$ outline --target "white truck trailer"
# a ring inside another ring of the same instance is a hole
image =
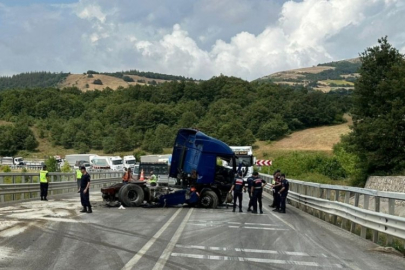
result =
[[[248,177],[252,175],[256,159],[253,155],[253,153],[252,146],[230,146],[230,148],[234,151],[235,155],[237,158],[235,160],[236,164],[235,164],[237,169],[240,164],[241,164],[241,169],[243,173],[243,175]],[[230,168],[234,167],[233,166],[232,161],[229,163],[225,161],[223,161],[223,166]]]

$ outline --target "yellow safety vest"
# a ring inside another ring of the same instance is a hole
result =
[[[82,175],[81,171],[79,169],[77,170],[76,171],[76,176],[77,180],[81,179]]]
[[[152,174],[149,180],[150,183],[156,183],[157,182],[156,175],[153,174],[153,176]]]
[[[40,182],[43,183],[48,183],[47,177],[46,176],[48,173],[48,171],[42,171],[41,169],[40,174]]]

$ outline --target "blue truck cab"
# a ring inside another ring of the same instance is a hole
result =
[[[216,208],[218,204],[222,204],[225,200],[234,179],[236,170],[235,165],[231,168],[227,168],[217,164],[222,164],[221,160],[224,160],[231,164],[235,164],[235,154],[229,146],[220,140],[213,138],[195,129],[179,129],[173,149],[172,158],[169,176],[177,179],[177,184],[185,188],[191,188],[195,190],[199,197],[199,204],[204,207],[211,208]]]

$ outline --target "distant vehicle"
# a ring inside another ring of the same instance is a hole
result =
[[[70,154],[65,156],[65,162],[70,163],[68,164],[72,167],[74,167],[77,161],[79,161],[83,160],[89,162],[87,163],[91,163],[91,161],[90,159],[95,156],[98,156],[94,154]]]
[[[91,165],[88,161],[84,160],[81,160],[76,162],[74,167],[75,169],[79,169],[84,166],[85,168],[86,166],[86,170],[91,169]]]
[[[92,168],[98,170],[107,170],[111,169],[111,168],[106,158],[101,156],[96,156],[98,157],[94,157],[91,161]]]
[[[15,165],[19,165],[24,166],[25,164],[25,163],[22,157],[4,157],[0,158],[0,163],[3,165],[11,165],[9,166]]]
[[[106,158],[109,165],[112,170],[121,171],[123,171],[124,166],[123,165],[123,161],[121,157],[119,156],[99,156]]]
[[[155,163],[162,162],[170,165],[172,156],[171,154],[168,154],[164,155],[145,155],[140,157],[140,162],[143,163]]]
[[[233,168],[234,166],[235,165],[236,168],[240,167],[243,174],[243,176],[251,176],[253,172],[255,162],[255,158],[253,154],[252,146],[230,146],[230,147],[233,151],[235,154],[236,159],[232,159],[228,161],[222,161],[223,165],[224,166],[228,168]],[[237,164],[232,164],[234,162]]]
[[[136,158],[132,155],[127,155],[129,156],[124,156],[123,159],[123,166],[126,168],[132,168],[130,169],[134,170],[136,162]]]

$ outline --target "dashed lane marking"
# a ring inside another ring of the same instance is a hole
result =
[[[164,269],[166,263],[170,256],[183,231],[193,211],[192,207],[188,212],[184,219],[175,233],[165,249],[157,262],[154,267],[153,270],[160,270]]]
[[[262,226],[281,226],[277,224],[253,223],[250,223],[234,222],[213,221],[199,220],[192,220],[188,222],[190,223],[189,224],[193,223],[194,224],[200,223],[201,224],[206,224],[219,225],[223,224],[236,225],[245,225]]]
[[[279,228],[259,227],[245,226],[243,226],[229,225],[228,228],[243,229],[252,229],[261,230],[278,231],[285,231],[289,229]],[[203,224],[193,223],[189,223],[189,225],[204,227],[216,227],[220,224],[207,224],[201,223]]]
[[[253,262],[269,264],[288,265],[302,266],[317,267],[324,269],[325,268],[344,268],[344,266],[340,264],[321,265],[321,264],[314,262],[301,261],[287,260],[267,259],[259,258],[237,257],[226,256],[206,255],[196,254],[176,253],[172,253],[171,256],[176,257],[189,258],[205,260],[229,261],[249,262]]]
[[[132,269],[151,247],[155,242],[174,220],[180,212],[181,212],[182,208],[179,208],[172,216],[161,228],[136,254],[131,260],[127,262],[127,264],[121,269],[124,270],[128,270]]]
[[[328,258],[328,256],[324,254],[312,255],[309,254],[304,252],[288,251],[269,250],[257,249],[236,248],[218,247],[212,247],[193,245],[183,245],[179,244],[175,246],[178,248],[193,249],[202,250],[223,251],[232,251],[248,253],[253,253],[270,254],[283,255],[294,256],[313,257],[317,257]]]

